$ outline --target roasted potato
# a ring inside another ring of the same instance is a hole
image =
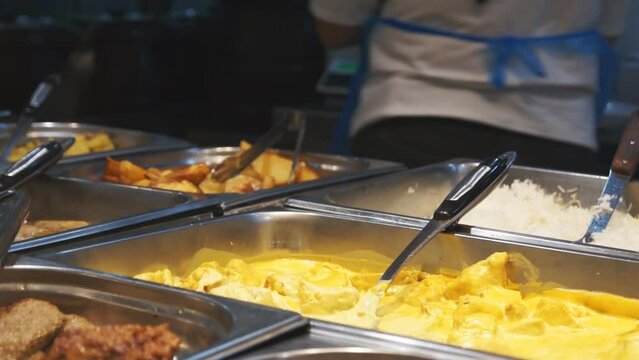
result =
[[[103,132],[79,134],[74,136],[75,140],[74,144],[65,152],[64,156],[81,155],[96,152],[107,151],[116,148],[108,133]],[[42,144],[43,140],[30,140],[25,143],[15,148],[11,153],[9,157],[9,161],[16,161],[38,146]]]
[[[209,177],[209,178],[204,179],[199,185],[199,187],[202,192],[203,193],[208,194],[223,193],[225,188],[224,183],[218,182],[214,180]]]
[[[144,180],[146,172],[144,168],[138,166],[129,161],[125,160],[120,162],[119,171],[120,182],[126,184],[132,184],[139,181]]]
[[[176,191],[211,194],[220,193],[245,193],[263,189],[267,189],[288,184],[289,177],[293,161],[273,151],[268,151],[261,155],[238,175],[222,183],[211,179],[211,167],[204,163],[200,163],[177,168],[163,169],[152,167],[145,169],[133,164],[129,161],[117,161],[107,157],[104,173],[104,180],[139,186],[147,186]],[[300,162],[295,175],[295,182],[315,180],[319,177],[317,173],[308,167],[305,162]],[[245,151],[251,147],[250,143],[242,141],[240,145],[240,151]]]
[[[169,173],[161,175],[161,179],[165,179],[171,181],[179,181],[186,180],[194,184],[198,184],[202,182],[211,172],[211,168],[207,165],[203,163],[199,163],[192,165],[178,168],[174,169]]]
[[[151,187],[168,190],[185,192],[194,193],[200,193],[202,192],[199,187],[192,183],[187,180],[182,180],[180,181],[165,181],[151,182],[149,186]]]

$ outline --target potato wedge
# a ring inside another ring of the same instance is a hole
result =
[[[145,179],[146,172],[144,168],[138,166],[129,161],[125,160],[120,162],[120,172],[119,176],[122,183],[127,184],[132,184],[138,181]]]
[[[202,182],[207,176],[211,170],[207,164],[203,163],[199,163],[188,166],[177,168],[171,171],[171,173],[165,175],[164,173],[161,174],[161,178],[170,181],[179,181],[186,180],[194,184],[198,184]]]
[[[168,190],[185,192],[194,193],[202,193],[201,189],[194,184],[186,180],[179,181],[167,181],[151,182],[149,186],[151,187]]]
[[[208,179],[205,179],[198,185],[202,192],[202,193],[206,194],[210,194],[223,193],[224,191],[224,183],[218,182],[210,178],[206,178]]]
[[[227,180],[224,184],[224,193],[245,193],[255,191],[261,189],[261,182],[260,180],[242,175],[238,175]]]
[[[319,178],[319,176],[315,171],[308,167],[305,162],[300,162],[297,169],[296,177],[296,181],[299,182],[310,181],[315,180]]]
[[[115,160],[110,157],[107,157],[106,160],[104,171],[104,177],[107,178],[112,178],[116,179],[115,182],[118,178],[119,180],[120,172],[120,162],[119,162]]]

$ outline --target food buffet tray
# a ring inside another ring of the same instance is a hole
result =
[[[34,259],[60,263],[65,265],[130,276],[149,270],[150,264],[162,264],[178,272],[183,271],[182,267],[198,250],[207,247],[236,254],[240,257],[286,252],[346,256],[350,253],[361,255],[361,250],[370,250],[391,257],[399,253],[420,229],[404,226],[393,226],[372,221],[355,221],[335,215],[280,209],[263,209],[259,211],[236,214],[193,223],[169,226],[158,224],[151,228],[104,236],[78,242],[61,244],[48,249],[40,249],[16,258],[17,263],[28,263]],[[628,285],[636,283],[639,266],[639,254],[620,251],[605,252],[598,249],[591,249],[573,244],[566,244],[560,249],[549,246],[542,241],[528,244],[522,239],[497,239],[456,232],[440,234],[409,262],[430,272],[437,272],[441,269],[461,270],[467,265],[484,259],[494,252],[503,251],[522,254],[539,269],[540,281],[551,281],[570,288],[607,292],[630,297],[639,297],[639,287]],[[350,328],[350,332],[367,336],[369,330]],[[514,273],[514,281],[523,281],[524,274]],[[431,346],[433,342],[411,339],[417,343]],[[142,259],[138,254],[146,254]]]
[[[119,155],[170,149],[176,149],[190,147],[191,143],[180,139],[160,134],[90,124],[58,122],[37,122],[32,124],[31,129],[26,136],[33,139],[44,138],[74,137],[74,135],[97,132],[105,132],[109,135],[116,148],[112,150],[81,155],[70,156],[62,158],[59,162],[61,164],[70,163]],[[15,124],[7,123],[0,123],[0,146],[4,146],[10,135],[15,127]]]
[[[233,359],[254,360],[288,359],[311,360],[358,360],[362,359],[379,360],[466,360],[470,359],[501,360],[513,358],[470,350],[443,344],[427,342],[381,332],[364,330],[338,324],[315,320],[311,320],[310,330],[301,334],[289,333],[285,340],[275,340],[233,357]]]
[[[424,224],[424,219],[436,209],[450,191],[477,163],[469,160],[455,160],[363,180],[355,183],[341,184],[325,189],[316,190],[294,195],[285,203],[289,207],[323,212],[343,214],[358,217],[372,217],[394,223]],[[530,179],[549,193],[556,192],[566,200],[570,200],[568,193],[560,193],[559,188],[576,190],[582,206],[590,207],[596,204],[607,178],[602,176],[584,174],[520,166],[512,166],[504,183],[509,184],[516,179]],[[622,211],[629,211],[634,216],[639,215],[639,206],[630,207],[632,203],[639,205],[639,182],[631,182],[626,187],[623,197],[617,208]],[[511,236],[510,232],[503,232],[505,236]],[[459,221],[463,224],[463,218]]]
[[[60,242],[123,229],[196,213],[209,211],[217,204],[234,196],[224,195],[206,198],[198,196],[154,189],[135,189],[117,184],[99,183],[77,179],[63,179],[43,176],[33,180],[24,187],[24,191],[28,194],[30,201],[28,220],[85,220],[91,224],[84,227],[16,242],[9,249],[13,252],[48,245]]]
[[[244,194],[221,204],[222,211],[228,212],[266,202],[281,199],[292,194],[350,181],[362,179],[403,169],[402,165],[388,161],[332,155],[306,153],[299,158],[304,161],[322,177],[320,179],[281,187]],[[203,162],[211,165],[219,163],[228,156],[239,152],[239,147],[215,147],[211,148],[196,148],[141,154],[136,154],[113,157],[117,160],[129,160],[138,165],[145,167],[153,166],[161,168],[183,166]],[[50,170],[51,174],[67,178],[80,178],[101,181],[103,176],[105,163],[104,159],[100,159],[81,163],[55,167]],[[288,151],[278,151],[285,155],[293,155]]]
[[[186,359],[206,359],[228,356],[267,340],[306,325],[306,321],[300,315],[227,299],[173,289],[167,287],[84,270],[67,269],[55,267],[29,266],[6,268],[0,271],[0,306],[4,306],[26,298],[34,298],[50,302],[58,307],[63,313],[79,315],[99,325],[108,325],[134,323],[149,325],[168,323],[170,329],[183,340],[177,356]]]
[[[28,213],[29,199],[26,193],[22,191],[18,191],[13,195],[0,199],[0,266],[2,265],[7,249],[13,241],[16,233],[17,233],[23,220]]]

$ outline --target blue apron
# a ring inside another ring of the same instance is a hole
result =
[[[560,46],[576,53],[597,55],[599,59],[598,72],[598,88],[594,106],[597,118],[601,118],[608,100],[614,87],[618,71],[618,59],[616,54],[599,32],[595,30],[547,36],[531,37],[517,37],[509,36],[497,37],[479,36],[448,31],[386,17],[371,17],[365,26],[362,44],[360,51],[360,62],[358,70],[351,84],[346,104],[333,135],[331,151],[335,153],[348,154],[350,150],[349,137],[350,122],[358,104],[361,87],[365,81],[369,65],[369,41],[374,27],[378,25],[387,26],[397,30],[420,34],[450,37],[458,40],[482,43],[486,45],[492,56],[489,78],[491,84],[498,88],[505,86],[505,74],[508,63],[512,58],[517,58],[522,61],[530,72],[540,77],[546,76],[544,68],[534,51],[534,46]]]

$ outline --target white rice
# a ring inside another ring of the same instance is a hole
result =
[[[542,187],[528,179],[522,181],[517,179],[510,185],[502,185],[496,189],[474,209],[463,217],[460,222],[464,224],[572,241],[579,239],[583,236],[590,223],[593,214],[606,205],[587,209],[581,207],[576,193],[571,193],[571,200],[566,204],[557,193],[547,194]],[[603,233],[595,234],[593,243],[599,245],[625,249],[639,251],[639,219],[620,211],[615,211],[607,228]],[[562,188],[563,192],[570,193]]]

